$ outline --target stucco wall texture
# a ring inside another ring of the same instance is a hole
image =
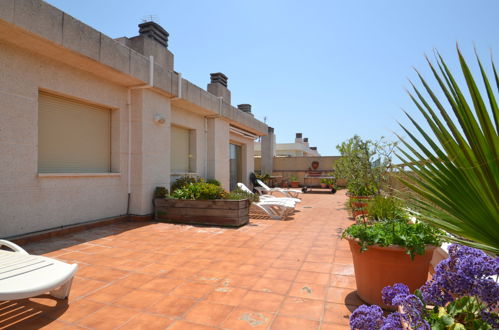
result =
[[[243,179],[248,184],[248,173],[253,170],[253,140],[229,132],[231,125],[257,136],[267,134],[266,125],[186,80],[181,80],[182,92],[178,90],[179,74],[172,71],[173,59],[167,63],[158,63],[157,59],[166,58],[160,54],[141,54],[119,43],[42,1],[32,0],[0,1],[0,239],[91,221],[124,215],[128,212],[133,215],[147,215],[152,213],[152,196],[156,186],[170,186],[170,128],[173,123],[195,131],[195,170],[201,177],[218,179],[227,190],[229,183],[229,143],[237,143],[243,146]],[[111,109],[111,173],[38,174],[38,106],[39,90]],[[153,86],[149,86],[149,55],[154,55]],[[129,135],[131,133],[131,173],[128,167]],[[163,124],[155,123],[154,118],[159,115],[166,119]],[[169,52],[166,48],[148,47],[156,52]],[[129,175],[131,197],[128,205]],[[131,131],[129,131],[129,111],[131,111]],[[136,90],[133,86],[148,86]]]

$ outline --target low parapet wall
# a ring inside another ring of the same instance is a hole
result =
[[[289,181],[290,177],[294,175],[294,176],[298,177],[298,180],[303,186],[304,182],[304,178],[310,170],[321,172],[324,176],[333,171],[334,164],[341,156],[319,156],[317,157],[274,157],[273,162],[274,166],[273,173],[267,173],[277,177],[274,184],[278,185],[283,181]],[[255,158],[255,171],[261,171],[261,158]],[[312,167],[312,162],[317,161],[320,165],[314,170]],[[316,182],[306,183],[314,185],[319,185],[321,180],[317,179]],[[341,179],[339,183],[341,184]]]

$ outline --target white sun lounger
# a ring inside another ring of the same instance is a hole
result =
[[[276,188],[271,188],[267,186],[264,182],[259,179],[257,179],[258,184],[260,184],[260,187],[255,187],[260,194],[262,194],[265,192],[271,194],[274,192],[278,192],[281,193],[285,196],[290,198],[294,198],[300,201],[299,196],[302,192],[303,191],[290,189]]]
[[[260,201],[275,202],[283,203],[284,204],[290,207],[294,208],[297,202],[297,201],[301,201],[299,199],[286,197],[277,197],[272,195],[268,195],[264,194],[265,195],[259,195]],[[247,186],[242,183],[237,183],[238,188],[248,193],[253,194],[253,193]]]
[[[251,208],[253,212],[258,213],[263,213],[272,218],[272,219],[283,220],[292,213],[294,209],[287,206],[278,202],[272,202],[262,201],[254,203],[256,202],[251,203]]]
[[[295,202],[287,198],[278,198],[270,196],[267,198],[259,195],[261,201],[251,203],[251,210],[256,213],[262,213],[274,219],[278,219],[279,220],[284,219],[295,211]],[[237,183],[237,186],[242,190],[248,193],[253,194],[250,189],[242,183]]]
[[[48,292],[53,296],[60,299],[64,299],[68,297],[71,287],[72,280],[77,268],[77,264],[69,264],[47,257],[32,255],[28,254],[24,249],[13,243],[5,240],[0,240],[0,247],[4,246],[14,251],[0,250],[0,301],[22,299],[36,296]]]

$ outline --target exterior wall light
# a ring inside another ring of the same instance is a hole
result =
[[[166,121],[166,119],[164,115],[160,114],[156,114],[155,116],[154,114],[154,123],[158,124],[159,125],[163,125]]]

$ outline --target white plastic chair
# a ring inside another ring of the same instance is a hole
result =
[[[292,198],[294,198],[300,201],[299,196],[302,192],[299,190],[288,189],[278,188],[271,188],[267,186],[264,182],[259,179],[257,179],[258,185],[259,183],[261,187],[255,187],[260,194],[263,195],[263,192],[268,192],[266,193],[272,194],[273,192],[277,192],[281,193],[287,197]]]
[[[0,246],[6,246],[13,251],[0,250],[0,301],[22,299],[36,296],[48,292],[53,296],[60,299],[64,299],[68,297],[71,288],[72,280],[77,269],[77,264],[69,264],[50,258],[42,256],[30,255],[23,249],[14,243],[4,240],[0,240]]]

